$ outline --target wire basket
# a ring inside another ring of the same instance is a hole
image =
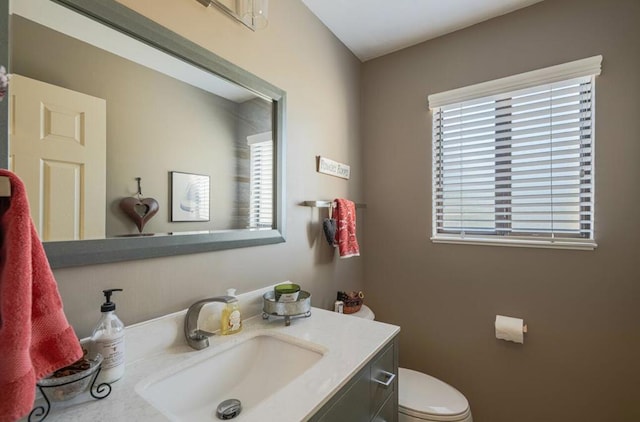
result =
[[[95,399],[103,399],[110,395],[111,389],[111,385],[105,382],[97,383],[96,380],[100,373],[103,360],[102,355],[98,354],[92,359],[86,358],[86,350],[84,357],[68,366],[57,371],[49,376],[37,381],[37,386],[42,396],[42,400],[38,400],[28,417],[28,422],[42,422],[48,415],[52,407],[52,402],[66,401],[72,399],[86,391]]]
[[[343,314],[351,314],[359,311],[363,303],[364,295],[362,291],[340,292],[340,290],[337,294],[337,300],[342,301],[343,303]]]

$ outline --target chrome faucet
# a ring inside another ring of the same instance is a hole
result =
[[[201,309],[205,304],[213,302],[230,303],[236,301],[238,298],[231,296],[218,296],[197,301],[189,307],[184,320],[184,332],[188,345],[194,349],[201,350],[209,346],[209,337],[214,334],[197,328],[197,323]]]

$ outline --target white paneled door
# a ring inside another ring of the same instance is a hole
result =
[[[19,175],[26,185],[32,217],[42,241],[52,241],[105,238],[106,186],[106,100],[13,74],[10,83],[10,168]]]

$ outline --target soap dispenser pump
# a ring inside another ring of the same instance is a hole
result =
[[[111,300],[112,293],[118,291],[124,291],[121,289],[107,289],[102,291],[105,297],[105,301],[101,306],[102,315],[92,334],[92,339],[94,347],[94,351],[101,354],[104,360],[101,367],[101,371],[98,378],[98,382],[102,382],[111,383],[121,378],[124,373],[125,367],[125,358],[124,325],[115,313],[116,305]]]
[[[234,298],[226,303],[221,316],[221,334],[224,335],[233,334],[242,330],[242,320],[238,301],[235,295],[236,289],[227,289],[227,296]]]

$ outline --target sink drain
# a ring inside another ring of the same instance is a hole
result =
[[[218,405],[216,413],[218,418],[222,420],[227,420],[232,419],[238,416],[241,412],[242,408],[240,400],[236,399],[229,399],[222,402]]]

